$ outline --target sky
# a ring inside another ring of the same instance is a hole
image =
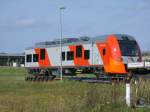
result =
[[[20,53],[24,52],[25,48],[32,46],[37,42],[45,41],[49,41],[51,40],[60,38],[60,25],[59,21],[60,15],[60,7],[64,6],[66,9],[62,11],[63,35],[64,38],[86,36],[90,36],[92,37],[100,35],[119,33],[127,34],[132,35],[136,39],[140,46],[142,50],[150,50],[150,39],[149,35],[150,31],[150,0],[0,0],[0,52],[16,53]]]

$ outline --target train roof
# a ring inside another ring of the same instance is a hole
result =
[[[84,44],[82,43],[86,44],[90,43],[101,42],[106,40],[108,36],[112,35],[116,35],[114,36],[119,40],[135,40],[132,36],[125,34],[111,34],[109,35],[105,35],[93,37],[84,36],[77,38],[63,38],[61,42],[62,42],[62,46],[69,45],[80,44]],[[35,46],[33,47],[29,47],[26,49],[41,48],[59,46],[60,44],[60,39],[58,39],[51,41],[47,41],[43,42],[35,43]]]

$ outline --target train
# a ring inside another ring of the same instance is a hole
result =
[[[83,72],[88,72],[95,73],[97,77],[101,76],[103,73],[103,75],[112,76],[125,76],[129,73],[130,69],[128,67],[128,63],[132,63],[141,62],[141,51],[139,46],[137,42],[134,37],[126,34],[108,34],[110,35],[105,35],[93,37],[84,36],[77,38],[69,38],[57,39],[52,41],[48,41],[36,43],[33,47],[26,48],[25,51],[25,66],[28,72],[28,77],[27,75],[26,80],[48,80],[50,76],[52,80],[58,74],[60,74],[60,69],[62,66],[62,69],[63,75],[72,74],[76,74],[76,73],[79,69]]]

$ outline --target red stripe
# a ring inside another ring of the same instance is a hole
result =
[[[36,54],[39,54],[39,56],[38,63],[40,67],[46,67],[51,66],[51,64],[48,54],[47,50],[45,48],[45,59],[43,60],[40,59],[40,52],[40,48],[36,48],[34,49]]]
[[[74,45],[70,45],[69,47],[70,51],[73,51],[74,53],[74,65],[79,66],[89,66],[90,65],[88,60],[86,59],[85,61],[84,56],[84,49],[82,45],[82,57],[81,58],[77,58],[76,55],[76,46]]]

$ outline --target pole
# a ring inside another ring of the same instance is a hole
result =
[[[130,83],[126,83],[126,103],[129,108],[131,104],[131,96]]]
[[[131,105],[131,85],[130,84],[133,74],[130,70],[127,75],[126,84],[126,104],[129,108]]]
[[[62,25],[62,10],[66,9],[64,8],[66,7],[60,7],[60,80],[62,80],[62,35],[63,37],[62,28],[63,28]]]

